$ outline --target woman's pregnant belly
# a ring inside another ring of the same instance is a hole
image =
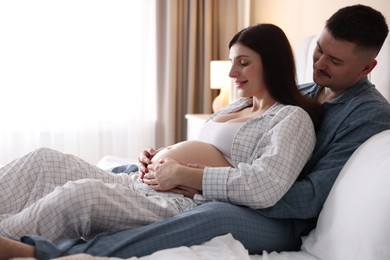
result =
[[[187,140],[189,141],[184,141],[165,148],[161,150],[154,156],[152,160],[152,164],[157,163],[161,159],[169,158],[173,159],[177,161],[183,165],[194,164],[198,164],[211,167],[233,167],[226,159],[219,150],[214,147],[214,146],[207,143],[195,140]]]

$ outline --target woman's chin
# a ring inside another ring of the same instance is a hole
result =
[[[246,97],[245,93],[241,88],[237,88],[237,92],[236,92],[238,97],[242,98]]]

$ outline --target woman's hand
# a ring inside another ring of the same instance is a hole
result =
[[[155,165],[148,165],[148,173],[145,174],[143,181],[154,189],[160,191],[169,191],[183,195],[191,198],[202,189],[202,182],[204,165],[196,164],[189,164],[186,166],[181,165],[180,163],[173,159],[167,158],[159,161],[159,164]]]
[[[154,149],[156,148],[149,147],[141,152],[138,158],[139,164],[139,170],[140,178],[143,179],[145,174],[148,173],[148,165],[152,164],[151,163],[152,158],[156,155],[159,150]]]
[[[158,164],[154,165],[148,165],[148,172],[143,175],[143,181],[154,189],[160,191],[166,191],[174,189],[174,188],[181,183],[176,182],[178,179],[176,174],[181,166],[176,160],[170,159],[168,158],[164,160],[160,160]]]

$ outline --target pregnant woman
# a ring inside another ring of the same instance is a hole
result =
[[[25,235],[39,235],[55,241],[65,238],[83,237],[87,239],[101,232],[118,230],[143,225],[170,217],[209,201],[223,201],[255,208],[271,207],[287,192],[310,156],[315,144],[315,127],[319,124],[321,111],[319,106],[300,94],[296,86],[294,60],[289,42],[281,29],[271,24],[259,24],[242,30],[233,37],[229,45],[229,58],[232,64],[229,76],[234,79],[236,87],[241,98],[211,116],[204,126],[198,140],[181,142],[157,151],[150,148],[140,153],[140,172],[115,174],[106,172],[74,156],[46,148],[40,148],[12,162],[0,169],[0,235],[16,240]]]

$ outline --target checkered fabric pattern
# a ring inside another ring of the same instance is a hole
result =
[[[137,173],[130,175],[109,173],[74,156],[46,148],[41,148],[20,158],[0,169],[0,234],[7,237],[18,239],[25,234],[34,234],[41,235],[54,241],[68,237],[89,237],[104,231],[111,231],[143,225],[170,217],[178,213],[196,206],[194,201],[181,195],[168,193],[159,193],[150,188],[139,179]]]
[[[301,108],[294,106],[287,106],[280,104],[274,104],[266,113],[247,121],[239,130],[233,141],[232,150],[232,160],[235,168],[205,168],[203,182],[203,196],[197,196],[195,200],[200,201],[210,199],[248,206],[252,208],[264,208],[272,206],[285,194],[292,185],[308,160],[315,146],[315,133],[313,124],[308,114]],[[251,105],[250,101],[242,100],[225,110],[224,113],[232,112],[238,107]]]
[[[39,149],[20,158],[0,169],[0,235],[16,239],[29,234],[41,235],[51,240],[56,241],[69,237],[91,237],[101,232],[112,231],[140,226],[168,218],[210,200],[225,200],[252,207],[268,205],[283,195],[295,180],[314,147],[315,139],[313,126],[307,114],[301,108],[276,104],[265,114],[249,121],[239,130],[233,141],[232,158],[236,168],[209,168],[205,170],[204,197],[193,200],[178,194],[155,191],[141,181],[137,172],[129,175],[109,173],[74,156],[46,148]]]

